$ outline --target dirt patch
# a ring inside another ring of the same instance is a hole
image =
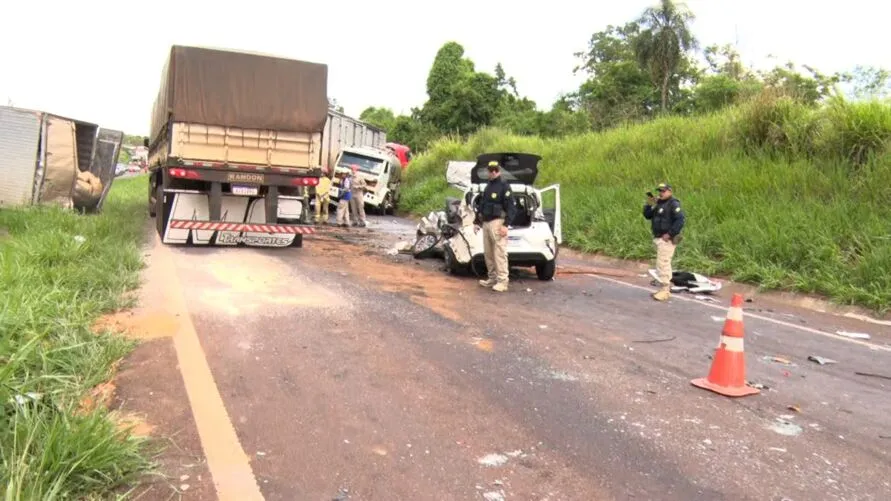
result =
[[[404,294],[412,301],[456,322],[461,322],[463,317],[460,313],[464,308],[457,298],[468,292],[468,283],[441,273],[437,273],[418,267],[408,267],[403,264],[388,261],[380,257],[366,254],[367,250],[361,246],[333,239],[316,238],[316,244],[306,249],[316,258],[323,260],[334,267],[350,273],[376,282],[384,291]]]
[[[214,254],[211,260],[202,260],[201,268],[206,270],[212,279],[211,283],[183,283],[187,290],[193,287],[201,291],[198,296],[205,305],[230,315],[239,315],[253,313],[267,308],[271,305],[321,307],[341,306],[343,302],[339,296],[292,273],[287,263],[277,259],[270,259],[269,255],[256,252],[223,252]],[[193,256],[181,256],[193,260]]]
[[[126,336],[130,338],[144,340],[173,336],[179,327],[180,322],[177,315],[159,311],[140,311],[126,310],[98,318],[92,327],[94,332],[112,331]]]
[[[115,413],[112,418],[119,430],[129,430],[129,435],[140,437],[149,437],[155,428],[154,426],[146,422],[143,416],[132,413]]]
[[[111,402],[115,392],[116,386],[113,380],[94,386],[89,393],[82,398],[79,404],[77,413],[82,415],[87,414],[98,408],[108,408]]]

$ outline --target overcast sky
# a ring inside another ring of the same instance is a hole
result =
[[[43,110],[136,134],[148,134],[151,107],[160,79],[160,70],[172,44],[199,45],[260,51],[329,65],[329,97],[335,97],[349,115],[356,116],[368,105],[385,106],[402,113],[424,103],[426,76],[438,47],[450,39],[460,42],[479,70],[492,71],[498,61],[518,83],[518,90],[546,109],[560,93],[576,89],[582,77],[573,77],[574,52],[584,50],[591,34],[613,24],[628,22],[656,0],[604,0],[531,2],[524,8],[515,0],[456,0],[426,3],[402,0],[281,1],[235,2],[186,0],[42,2],[9,1],[0,10],[4,26],[0,33],[0,103]],[[848,0],[843,3],[790,0],[690,0],[686,2],[697,17],[693,28],[702,45],[736,43],[745,61],[760,68],[789,60],[809,64],[827,73],[851,69],[856,63],[891,68],[886,29],[891,8],[876,0]]]

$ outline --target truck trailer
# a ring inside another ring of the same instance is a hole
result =
[[[246,52],[174,45],[162,70],[160,86],[153,108],[150,137],[145,138],[150,176],[148,198],[149,212],[155,218],[157,230],[164,244],[239,245],[274,247],[301,246],[304,234],[314,233],[306,211],[308,188],[318,185],[323,163],[322,134],[328,120],[327,65]]]

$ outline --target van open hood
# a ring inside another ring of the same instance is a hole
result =
[[[538,171],[538,164],[541,159],[538,155],[523,153],[487,153],[478,156],[476,164],[471,171],[471,182],[475,184],[488,183],[488,163],[493,160],[498,161],[502,168],[502,179],[508,183],[517,183],[531,186],[537,177]]]

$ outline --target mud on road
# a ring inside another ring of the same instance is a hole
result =
[[[891,499],[889,447],[891,404],[888,381],[854,373],[888,373],[888,333],[875,325],[858,325],[873,336],[869,342],[854,342],[832,334],[851,320],[796,310],[747,303],[745,320],[748,379],[766,386],[760,395],[734,401],[693,387],[689,380],[707,375],[729,299],[709,304],[677,297],[667,304],[653,303],[646,291],[646,280],[618,267],[591,277],[591,262],[565,259],[577,273],[563,273],[551,282],[539,282],[532,273],[516,270],[508,294],[481,289],[473,278],[444,274],[438,261],[386,255],[396,241],[412,237],[414,227],[394,218],[372,219],[373,229],[341,231],[306,240],[305,248],[277,250],[153,247],[140,310],[116,316],[119,324],[148,339],[124,365],[117,383],[120,406],[145,417],[157,438],[176,442],[161,459],[167,478],[142,486],[140,499],[167,499],[172,493],[185,499],[499,500],[702,499]],[[809,354],[833,358],[836,364],[819,365],[807,360]],[[178,303],[157,292],[173,288],[182,294]]]

